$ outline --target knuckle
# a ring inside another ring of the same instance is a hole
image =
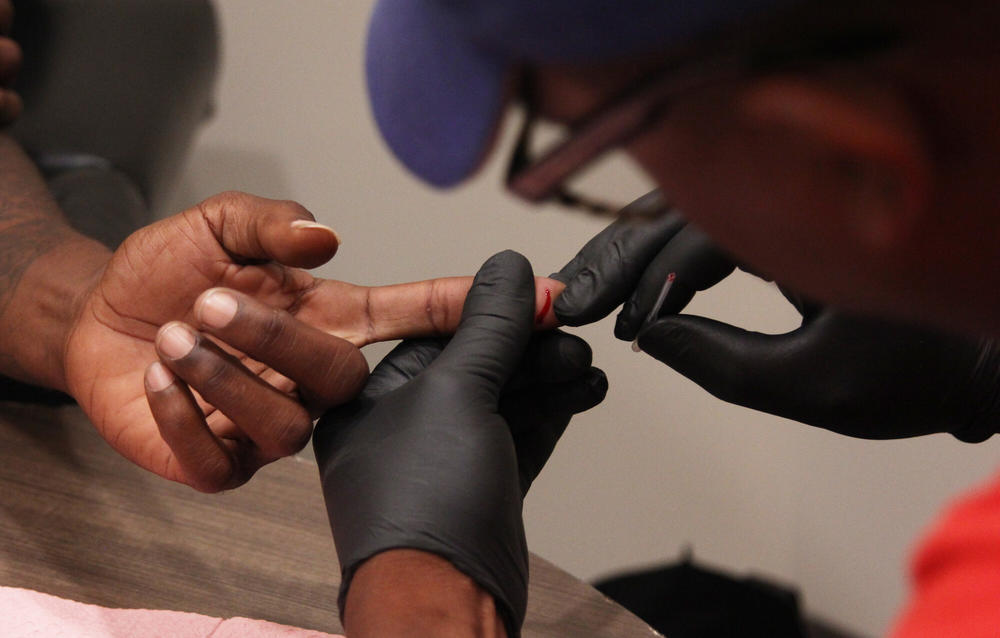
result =
[[[252,195],[239,191],[232,190],[222,192],[212,196],[200,203],[197,207],[203,216],[210,217],[225,217],[229,212],[246,207]]]
[[[451,317],[448,291],[441,280],[432,280],[429,287],[425,307],[426,316],[433,334],[445,334],[449,331],[449,327],[454,318]]]
[[[221,238],[227,236],[227,220],[238,211],[248,210],[252,196],[246,193],[238,191],[226,191],[215,195],[201,202],[188,212],[196,216],[200,216],[217,237]]]
[[[190,386],[203,395],[217,396],[221,393],[231,392],[235,391],[234,385],[235,377],[233,367],[233,362],[229,356],[221,353],[207,352],[200,348],[196,347],[195,352],[185,358],[190,359],[185,367],[189,368],[187,374],[183,375]]]
[[[187,484],[197,491],[204,493],[216,493],[231,488],[235,474],[235,470],[231,459],[225,456],[214,456],[202,459],[195,468],[186,467],[184,472]]]
[[[358,349],[352,347],[348,349],[344,349],[335,356],[330,358],[328,366],[321,378],[324,380],[316,393],[324,403],[323,407],[330,407],[350,400],[359,394],[367,381],[369,374],[367,361]]]
[[[205,474],[198,474],[190,481],[189,485],[194,489],[200,492],[210,494],[217,493],[226,489],[231,486],[232,470],[221,471],[213,469],[209,469]]]
[[[234,190],[228,190],[217,194],[205,200],[205,203],[214,205],[220,208],[226,208],[232,206],[237,206],[246,203],[251,196],[246,192]]]
[[[310,440],[312,433],[312,420],[302,406],[297,405],[291,414],[284,419],[277,421],[278,425],[275,429],[271,447],[274,453],[282,457],[292,455],[302,450]]]
[[[294,350],[294,335],[288,328],[291,316],[287,311],[276,308],[270,308],[259,320],[259,324],[254,331],[255,346],[263,351],[284,350]]]
[[[291,217],[294,217],[314,221],[315,219],[313,214],[303,205],[293,200],[280,200],[278,203],[278,207]]]

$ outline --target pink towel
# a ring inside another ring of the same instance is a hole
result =
[[[4,638],[342,638],[330,634],[291,627],[266,621],[243,618],[220,619],[192,613],[162,610],[114,609],[67,600],[39,592],[18,588],[0,587],[0,635]]]

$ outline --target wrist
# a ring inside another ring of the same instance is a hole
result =
[[[92,289],[109,255],[107,249],[77,233],[70,227],[34,165],[16,142],[8,136],[0,134],[0,255],[4,255],[0,262],[0,375],[63,391],[67,390],[64,369],[66,344],[73,324],[79,315],[86,291]]]
[[[66,228],[57,242],[28,266],[10,294],[0,316],[0,334],[8,336],[2,345],[3,374],[25,382],[67,392],[65,365],[67,346],[74,326],[91,292],[96,287],[111,252],[99,243]]]
[[[365,561],[353,575],[345,604],[343,621],[346,632],[353,638],[377,637],[382,638],[406,637],[411,638],[505,638],[507,634],[492,596],[445,559],[431,553],[407,549],[395,549],[380,553]]]

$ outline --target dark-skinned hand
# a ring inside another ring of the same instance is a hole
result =
[[[262,465],[299,451],[310,439],[313,419],[329,407],[352,399],[365,383],[369,369],[358,348],[375,341],[453,333],[472,277],[457,277],[373,288],[317,278],[303,270],[327,262],[337,250],[340,240],[332,230],[315,223],[312,214],[294,202],[269,200],[241,193],[226,193],[212,198],[184,212],[141,229],[124,241],[73,304],[79,306],[64,346],[65,388],[80,404],[102,435],[118,452],[148,470],[203,491],[229,489],[246,482]],[[546,288],[560,289],[558,282],[538,279],[536,295],[543,299]],[[541,327],[555,325],[550,314]]]

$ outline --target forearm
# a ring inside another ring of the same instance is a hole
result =
[[[37,170],[16,142],[0,134],[0,375],[65,391],[62,351],[85,292],[91,289],[109,257],[109,251],[98,243],[81,235],[70,228]]]
[[[396,637],[417,638],[504,638],[506,634],[492,596],[444,559],[429,553],[414,550],[398,549],[380,553],[364,562],[353,577],[345,608],[344,626],[349,638],[392,638]]]

